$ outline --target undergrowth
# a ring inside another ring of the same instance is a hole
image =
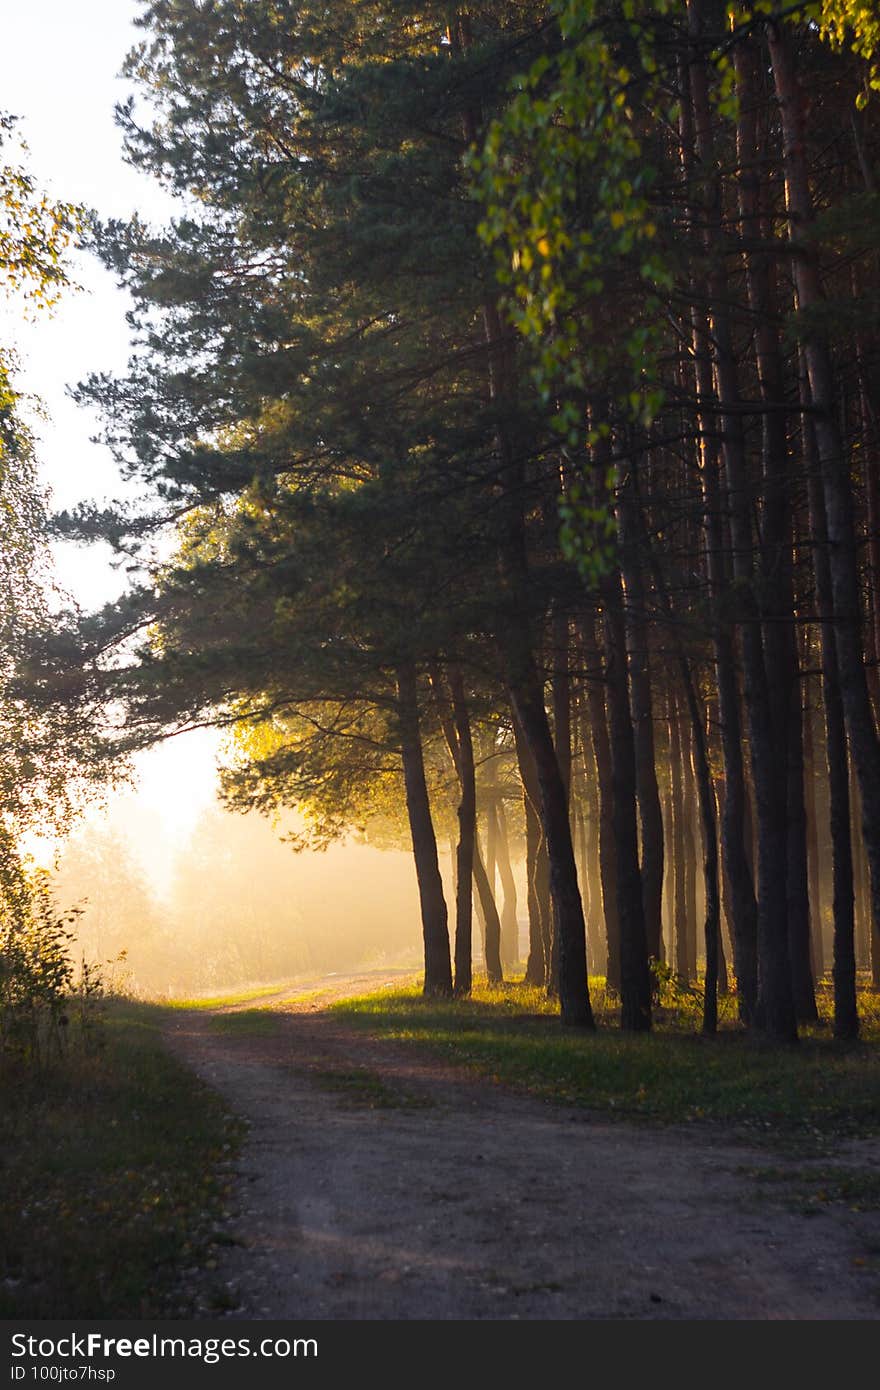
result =
[[[598,1028],[592,1035],[560,1028],[558,1005],[539,990],[515,984],[492,988],[480,983],[468,1000],[425,999],[416,988],[387,991],[333,1004],[334,1014],[375,1034],[428,1049],[492,1079],[547,1098],[626,1118],[692,1124],[722,1121],[754,1136],[819,1142],[880,1131],[880,1003],[874,994],[862,994],[863,1041],[855,1045],[838,1043],[830,1036],[828,991],[819,991],[823,1015],[818,1024],[804,1029],[798,1047],[761,1046],[737,1025],[733,999],[725,1000],[720,1030],[714,1040],[699,1036],[699,991],[664,991],[652,1034],[624,1034],[617,1027],[616,1002],[605,993],[603,980],[590,981]]]
[[[150,1318],[193,1315],[182,1271],[203,1261],[226,1202],[230,1163],[241,1138],[242,1124],[228,1115],[220,1098],[166,1051],[160,1033],[162,1011],[127,1000],[108,1001],[100,1051],[70,1050],[38,1070],[4,1067],[0,1081],[0,1318]]]

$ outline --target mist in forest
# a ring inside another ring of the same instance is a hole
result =
[[[417,886],[411,854],[349,841],[330,845],[325,851],[295,851],[282,838],[285,832],[259,816],[230,814],[214,803],[202,812],[187,836],[176,825],[164,826],[160,812],[130,797],[103,818],[82,823],[62,849],[53,878],[56,901],[65,908],[80,908],[75,925],[77,953],[101,965],[108,982],[142,995],[175,997],[273,982],[303,975],[385,967],[418,967],[422,958]]]
[[[388,968],[421,969],[424,949],[413,855],[394,835],[377,836],[382,846],[349,838],[324,850],[295,850],[284,837],[300,828],[294,818],[276,826],[260,816],[229,813],[214,799],[185,816],[183,808],[139,794],[116,798],[104,814],[83,820],[58,854],[52,885],[58,906],[75,912],[76,954],[99,966],[108,985],[151,997],[177,997],[237,989],[326,973]],[[589,937],[589,973],[604,974],[606,967],[597,838],[583,820],[577,839]],[[504,950],[506,967],[522,969],[529,949],[523,833],[513,801],[508,802],[509,846],[519,947]],[[683,907],[693,971],[702,961],[700,930],[706,904],[697,872],[697,843],[691,833],[685,856],[691,867]],[[823,872],[815,890],[821,925],[816,937],[818,974],[831,954],[830,884]],[[664,882],[663,938],[667,960],[677,931],[671,865]],[[868,960],[865,894],[857,895],[857,943],[860,965]],[[453,843],[440,858],[447,908],[454,910]],[[474,964],[482,966],[482,911],[475,900]],[[733,954],[727,924],[722,918],[722,948],[728,962]],[[825,843],[817,845],[817,866],[828,863]],[[503,900],[501,880],[493,874],[499,909]]]

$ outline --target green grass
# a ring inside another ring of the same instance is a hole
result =
[[[209,1032],[226,1036],[240,1037],[255,1036],[270,1036],[276,1034],[281,1026],[281,1016],[266,1007],[258,1009],[249,1009],[226,1013],[220,1013],[210,1017],[207,1021],[207,1027]]]
[[[173,999],[166,1002],[165,1007],[184,1010],[211,1010],[232,1007],[259,999],[269,998],[284,993],[289,986],[282,982],[249,990],[208,997]]]
[[[152,1318],[187,1315],[188,1307],[180,1271],[208,1258],[213,1226],[223,1212],[229,1178],[228,1167],[244,1131],[216,1095],[167,1052],[160,1037],[162,1010],[142,1004],[115,1000],[108,1006],[103,1048],[97,1055],[70,1055],[45,1072],[28,1076],[0,1072],[0,1318]]]
[[[424,1047],[496,1081],[550,1099],[587,1107],[607,1115],[661,1122],[734,1125],[750,1137],[807,1140],[880,1132],[880,1047],[877,998],[864,998],[865,1042],[844,1046],[830,1038],[827,1020],[805,1033],[798,1048],[772,1048],[758,1045],[733,1024],[733,1017],[713,1041],[694,1032],[694,1005],[687,1000],[659,1011],[652,1035],[624,1035],[614,1025],[614,1017],[597,981],[595,998],[602,1027],[593,1035],[563,1031],[552,1003],[539,991],[514,985],[492,990],[478,985],[469,1001],[427,1001],[414,989],[386,991],[333,1005],[336,1015],[377,1035]]]
[[[854,1211],[880,1211],[880,1174],[865,1168],[852,1168],[830,1165],[801,1169],[767,1167],[749,1168],[743,1170],[758,1183],[763,1195],[782,1200],[788,1205],[806,1214],[816,1214],[829,1205],[844,1205]]]
[[[262,1009],[274,1008],[283,1011],[291,1006],[315,999],[326,993],[326,986],[304,987],[295,993],[288,993],[294,988],[293,984],[282,983],[233,993],[206,997],[163,1000],[161,1006],[174,1010],[190,1011],[238,1010],[238,1006],[261,1000],[269,1001],[259,1007]]]

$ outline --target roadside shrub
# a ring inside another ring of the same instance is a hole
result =
[[[78,1043],[90,1051],[101,1045],[101,1003],[104,991],[100,968],[84,962],[77,976],[72,953],[73,927],[81,910],[78,906],[62,912],[54,901],[46,872],[29,868],[8,851],[0,856],[0,1059],[14,1059],[29,1066],[40,1066],[61,1055],[73,1033]]]

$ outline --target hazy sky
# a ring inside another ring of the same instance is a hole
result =
[[[30,148],[28,166],[40,185],[56,197],[85,204],[105,215],[127,215],[135,210],[161,220],[173,206],[158,187],[123,163],[113,104],[126,96],[130,86],[115,76],[138,33],[129,22],[140,7],[131,0],[42,0],[38,6],[16,0],[0,0],[3,42],[0,46],[0,107],[21,118],[19,129]],[[22,381],[45,402],[52,424],[36,426],[41,437],[40,457],[57,506],[65,506],[90,496],[118,493],[120,481],[107,451],[89,442],[97,422],[65,396],[65,389],[90,371],[124,367],[128,352],[127,301],[110,276],[89,255],[76,258],[75,275],[84,286],[83,293],[68,295],[52,316],[40,315],[29,325],[3,317],[3,339],[14,338],[22,356]],[[95,562],[80,561],[81,573],[66,559],[65,573],[84,600],[106,596],[107,586],[118,587],[122,581],[103,576],[103,588],[92,588]]]
[[[129,93],[130,85],[117,77],[126,53],[139,36],[131,21],[142,7],[133,0],[0,0],[0,108],[20,117],[19,131],[30,147],[29,167],[39,184],[55,197],[87,204],[105,215],[129,216],[135,209],[149,220],[164,221],[173,205],[158,188],[124,164],[112,108]],[[123,487],[107,450],[89,441],[98,423],[65,395],[66,388],[92,371],[121,369],[128,355],[127,302],[109,275],[89,257],[81,256],[74,271],[85,292],[67,296],[53,315],[23,326],[18,311],[0,313],[0,340],[16,346],[22,359],[19,384],[42,400],[50,419],[33,421],[44,475],[58,508],[91,498],[119,496]],[[214,738],[207,734],[178,739],[143,758],[142,797],[161,808],[169,834],[180,835],[212,794]],[[64,547],[57,560],[62,582],[85,608],[115,597],[124,585],[124,576],[111,569],[106,550]]]

